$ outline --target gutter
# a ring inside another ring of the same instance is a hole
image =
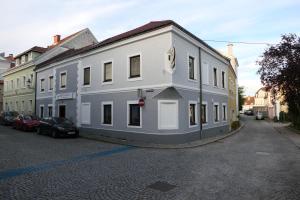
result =
[[[202,138],[202,122],[203,124],[201,116],[202,112],[202,74],[201,65],[202,61],[201,56],[201,49],[202,48],[198,47],[199,51],[199,86],[200,90],[199,95],[199,99],[200,103],[199,101],[200,110],[199,114],[200,122],[200,127],[199,134],[201,140]]]

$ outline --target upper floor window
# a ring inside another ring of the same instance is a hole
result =
[[[225,88],[225,73],[226,72],[222,71],[222,88]]]
[[[22,87],[25,88],[26,86],[26,76],[23,76]]]
[[[67,77],[67,73],[65,72],[61,72],[60,75],[60,88],[62,89],[66,88]]]
[[[53,90],[53,76],[50,76],[49,79],[49,89],[50,91]]]
[[[13,91],[14,87],[14,83],[12,79],[11,81],[11,88]]]
[[[103,78],[103,82],[112,82],[112,62],[106,62],[108,63],[104,63],[103,76],[104,76]]]
[[[194,80],[195,80],[195,69],[194,62],[195,64],[194,60],[194,57],[189,56],[189,79]]]
[[[83,85],[88,86],[86,85],[90,85],[90,80],[91,76],[90,71],[90,67],[86,67],[85,69],[84,67],[84,76]]]
[[[213,68],[214,84],[214,85],[216,88],[218,84],[217,81],[217,68]]]
[[[40,82],[40,92],[44,92],[45,90],[45,79],[41,79]]]
[[[141,70],[140,59],[140,55],[135,55],[137,56],[133,56],[129,58],[129,78],[136,78],[141,77]]]
[[[17,78],[17,88],[20,88],[20,80],[21,79]]]

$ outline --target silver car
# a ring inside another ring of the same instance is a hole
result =
[[[263,113],[259,111],[256,113],[256,120],[263,120],[264,118]]]

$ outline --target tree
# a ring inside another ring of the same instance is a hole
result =
[[[262,67],[258,70],[258,74],[260,74],[261,81],[263,85],[267,87],[267,89],[272,89],[275,94],[281,93],[280,94],[284,95],[285,101],[288,105],[289,109],[289,114],[291,118],[293,125],[300,129],[300,38],[295,34],[290,34],[286,35],[283,35],[279,44],[273,45],[267,49],[266,49],[258,63]]]
[[[242,106],[243,106],[245,99],[244,98],[245,94],[244,96],[245,90],[244,92],[244,87],[238,87],[238,100],[239,110],[242,110]]]

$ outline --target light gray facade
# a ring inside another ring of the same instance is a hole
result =
[[[54,89],[43,93],[39,93],[39,88],[37,84],[37,110],[42,105],[51,104],[54,116],[59,116],[59,105],[66,105],[66,117],[70,118],[84,132],[91,132],[110,137],[147,142],[164,143],[181,143],[228,132],[228,121],[226,115],[223,119],[223,104],[225,107],[228,102],[228,91],[226,87],[220,87],[222,72],[226,73],[229,61],[174,26],[169,26],[149,32],[124,40],[119,41],[73,57],[45,66],[37,71],[37,80],[53,76],[55,81]],[[143,97],[145,105],[140,108],[140,126],[129,126],[129,104],[138,102]],[[128,79],[130,57],[140,55],[140,78]],[[106,62],[112,62],[112,81],[103,83],[103,67]],[[111,105],[112,114],[110,125],[103,123],[103,105]],[[200,120],[201,116],[200,107],[200,99],[206,104],[207,122],[201,127]],[[189,56],[194,59],[194,79],[189,81]],[[65,90],[60,88],[61,73],[67,73],[67,82]],[[88,85],[84,85],[84,68],[90,68],[90,81]],[[176,50],[175,68],[172,66],[169,53],[172,48]],[[195,124],[190,124],[191,111],[190,104],[194,105],[195,113]],[[217,103],[219,107],[218,116],[219,121],[214,122],[214,107]],[[200,71],[205,71],[206,82],[200,86]],[[218,86],[213,86],[214,73],[213,68],[217,69]],[[209,66],[203,70],[198,67]],[[203,92],[200,98],[200,88]],[[227,109],[224,113],[227,115]]]

